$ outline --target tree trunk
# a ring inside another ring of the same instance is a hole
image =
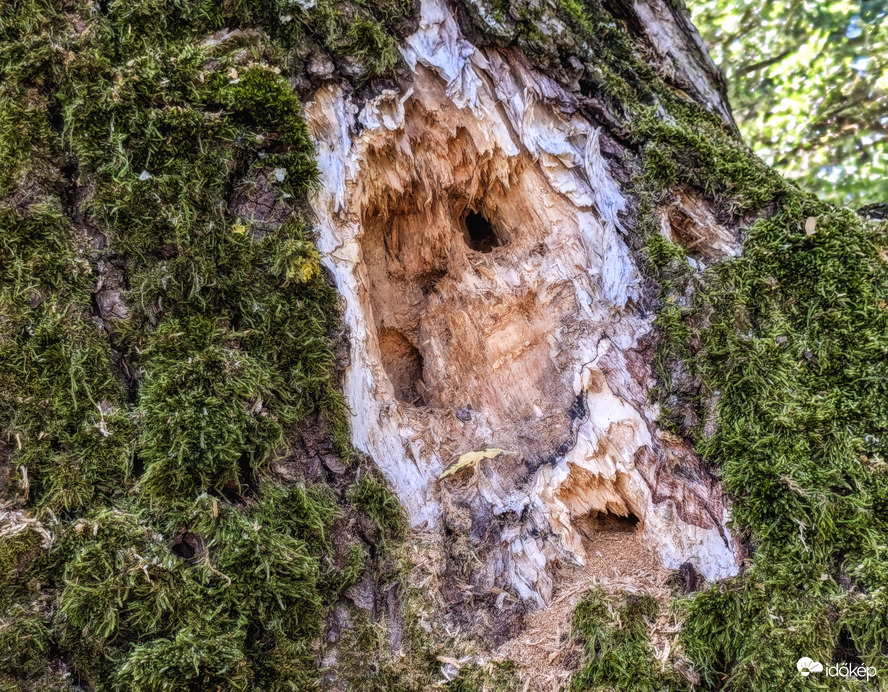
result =
[[[123,6],[11,4],[3,30],[2,143],[0,271],[0,567],[0,687],[15,689],[433,689],[455,680],[487,689],[560,689],[587,656],[568,635],[574,604],[593,587],[632,596],[610,623],[654,622],[646,603],[740,574],[752,547],[727,527],[733,511],[712,454],[723,392],[698,354],[720,353],[725,370],[743,358],[699,336],[712,324],[749,342],[761,324],[744,303],[733,326],[719,322],[742,281],[718,273],[725,260],[739,258],[750,225],[785,211],[814,235],[812,204],[761,164],[739,141],[722,80],[680,3],[670,0],[457,0],[418,0],[413,8],[389,2]],[[663,607],[643,663],[671,689],[714,684],[726,653],[691,662],[675,644],[678,628]],[[807,496],[786,473],[765,487]],[[789,533],[807,547],[804,522],[792,515]]]

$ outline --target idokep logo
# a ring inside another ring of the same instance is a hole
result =
[[[797,670],[805,677],[809,676],[812,673],[818,673],[823,671],[823,667],[822,663],[815,661],[808,657],[802,657],[797,662]]]
[[[877,675],[877,670],[874,666],[854,665],[846,663],[838,664],[834,664],[824,667],[823,664],[808,657],[802,657],[797,662],[797,669],[803,677],[807,677],[811,674],[824,672],[828,677],[859,678],[864,678],[868,681]]]

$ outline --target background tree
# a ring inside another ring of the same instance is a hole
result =
[[[839,1],[775,0],[732,2],[728,0],[690,0],[688,4],[701,35],[711,48],[711,55],[727,76],[732,112],[746,140],[765,161],[830,201],[858,206],[888,201],[888,2],[884,0]]]

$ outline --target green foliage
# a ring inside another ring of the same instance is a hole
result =
[[[726,72],[734,115],[747,140],[767,162],[833,202],[860,205],[888,200],[888,188],[884,174],[888,160],[888,4],[882,0],[818,2],[814,0],[791,0],[760,2],[728,2],[721,0],[698,0],[686,3],[717,64]]]

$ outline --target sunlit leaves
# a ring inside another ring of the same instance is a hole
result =
[[[711,48],[712,57],[726,73],[734,115],[748,141],[766,161],[831,201],[859,206],[888,200],[888,0],[818,2],[814,0],[746,0],[740,3],[723,0],[702,0],[689,3],[697,27]]]

